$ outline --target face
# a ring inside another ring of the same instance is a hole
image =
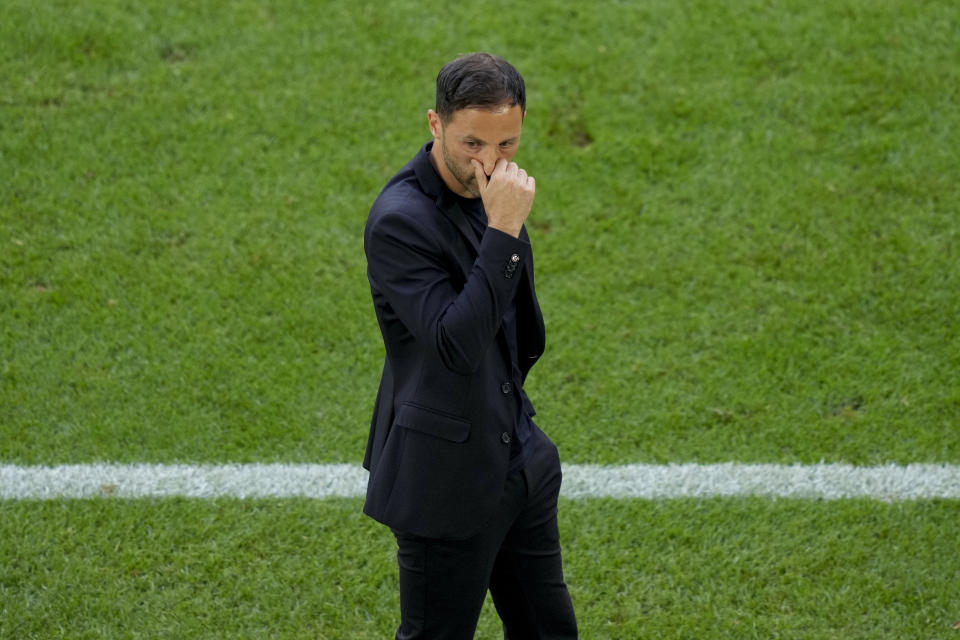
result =
[[[428,119],[434,140],[432,152],[435,166],[446,184],[455,193],[464,197],[477,198],[480,194],[471,160],[476,160],[482,164],[485,174],[489,177],[499,159],[512,160],[518,149],[524,114],[519,105],[504,105],[493,110],[468,108],[455,111],[448,122],[444,123],[433,109],[428,112]]]

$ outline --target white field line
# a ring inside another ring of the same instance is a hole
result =
[[[692,497],[739,496],[828,500],[858,498],[890,501],[941,498],[960,499],[960,465],[915,464],[860,467],[842,464],[790,465],[722,463],[718,464],[619,465],[564,465],[563,496],[576,499],[601,497],[659,499]],[[85,465],[41,466],[0,465],[0,500],[115,497],[122,498],[171,497],[213,498],[222,497],[248,498],[287,497],[327,498],[363,496],[368,473],[357,464],[231,464],[219,465],[89,464]]]

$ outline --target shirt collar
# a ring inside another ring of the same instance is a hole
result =
[[[424,145],[414,158],[413,163],[413,168],[416,176],[424,192],[434,198],[437,198],[442,195],[444,191],[449,191],[436,169],[434,167],[430,156],[434,141],[431,140]]]

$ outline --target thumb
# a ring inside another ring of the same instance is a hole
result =
[[[474,159],[471,159],[471,163],[474,169],[475,176],[479,190],[482,194],[486,188],[488,183],[488,179],[481,163]]]

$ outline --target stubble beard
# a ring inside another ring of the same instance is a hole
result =
[[[458,166],[455,161],[448,152],[447,147],[445,142],[445,138],[441,138],[441,154],[446,167],[472,198],[477,198],[481,197],[476,181],[476,177],[472,172],[472,166],[469,174],[466,168]]]

